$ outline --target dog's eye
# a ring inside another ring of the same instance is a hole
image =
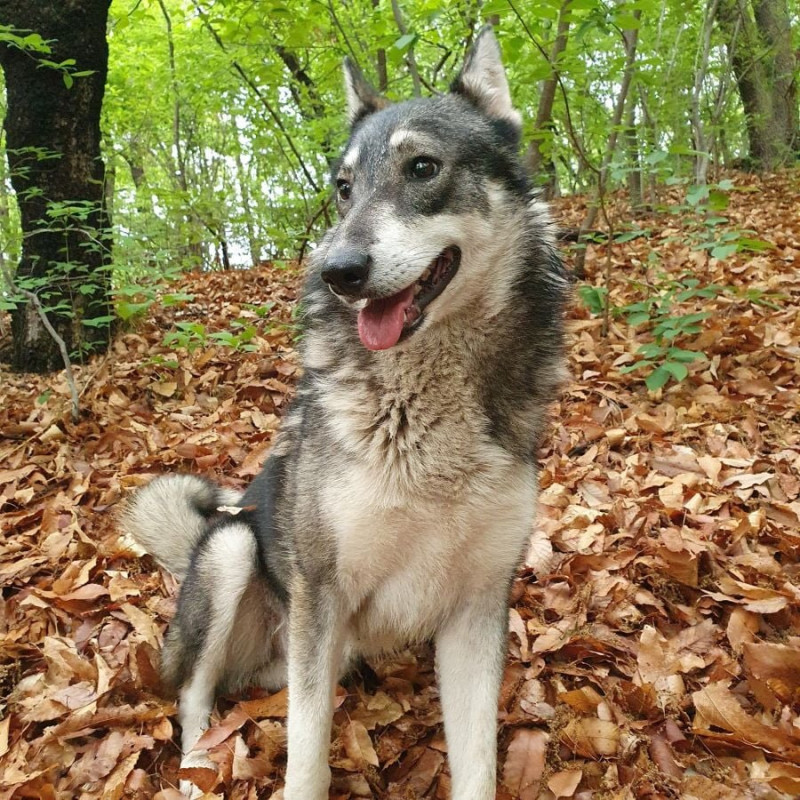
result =
[[[352,189],[350,182],[340,178],[337,182],[337,190],[339,198],[344,201],[348,200],[350,198]]]
[[[435,161],[426,157],[417,157],[409,164],[409,170],[411,177],[420,180],[426,180],[432,178],[437,175],[440,169],[440,165]]]

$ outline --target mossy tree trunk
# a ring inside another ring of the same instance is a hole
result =
[[[767,47],[769,56],[767,63],[768,76],[772,90],[773,115],[783,136],[785,148],[789,151],[789,156],[800,154],[800,116],[798,106],[798,93],[797,86],[800,64],[792,44],[792,34],[789,11],[786,0],[755,0],[754,5],[755,20],[763,41]]]
[[[798,132],[797,127],[796,57],[791,47],[791,33],[786,0],[753,0],[751,5],[745,0],[720,0],[717,6],[717,19],[726,41],[745,115],[749,148],[749,165],[755,169],[772,170],[790,162],[796,154]]]
[[[24,245],[14,282],[36,292],[55,330],[73,354],[106,347],[111,333],[110,274],[110,235],[108,215],[104,206],[104,166],[100,153],[100,117],[108,66],[106,30],[110,0],[0,0],[0,24],[13,26],[16,32],[37,32],[52,48],[46,59],[57,64],[73,58],[72,73],[91,72],[65,81],[64,71],[41,65],[40,55],[7,45],[0,46],[0,64],[4,70],[7,93],[6,135],[11,178],[20,210]],[[64,364],[55,341],[46,331],[32,303],[24,303],[12,315],[13,352],[12,365],[19,370],[45,372],[60,368]]]

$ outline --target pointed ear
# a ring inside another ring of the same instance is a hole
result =
[[[360,70],[348,56],[344,58],[344,79],[348,112],[348,122],[351,127],[366,116],[382,109],[389,105],[389,101],[378,93],[365,79]]]
[[[521,130],[521,116],[512,103],[508,83],[502,62],[500,48],[490,25],[486,25],[480,31],[468,53],[463,67],[451,86],[451,92],[462,95],[489,117],[510,123],[516,130]]]

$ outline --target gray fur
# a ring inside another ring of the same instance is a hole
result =
[[[207,722],[216,689],[256,680],[272,687],[289,676],[289,756],[284,800],[322,800],[330,779],[327,759],[334,684],[352,657],[379,653],[417,640],[435,639],[455,800],[487,800],[494,797],[496,704],[505,652],[508,588],[530,537],[536,493],[536,454],[544,431],[547,408],[563,378],[563,311],[568,285],[556,251],[547,210],[533,197],[517,153],[519,129],[491,31],[482,32],[450,95],[377,109],[364,102],[373,96],[362,84],[348,93],[355,127],[333,179],[348,181],[353,192],[339,201],[341,218],[314,252],[305,293],[304,377],[265,468],[240,500],[241,514],[220,514],[189,537],[195,544],[164,653],[166,676],[180,686],[185,764],[205,757],[192,749]],[[359,338],[357,316],[366,303],[393,295],[421,279],[448,247],[461,253],[457,271],[397,343],[387,349],[368,350]],[[327,264],[349,248],[369,257],[369,278],[357,292],[337,297],[320,277]],[[408,163],[419,157],[436,159],[440,171],[423,181],[409,178]],[[160,525],[152,492],[147,498],[147,521]],[[143,534],[140,513],[136,535],[155,545],[152,532]],[[163,497],[164,516],[181,499]],[[163,560],[184,563],[170,550]]]
[[[168,475],[159,477],[138,492],[122,512],[120,525],[125,532],[130,535],[161,565],[179,577],[184,577],[188,569],[192,553],[203,534],[208,518],[216,512],[217,507],[225,505],[237,505],[242,495],[234,490],[219,487],[204,478],[188,475]]]

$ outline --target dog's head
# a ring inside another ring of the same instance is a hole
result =
[[[496,39],[488,26],[480,32],[448,94],[391,105],[376,93],[351,62],[344,63],[351,136],[333,176],[340,221],[323,242],[316,259],[321,278],[342,301],[358,311],[358,330],[362,343],[371,350],[386,350],[457,311],[470,308],[481,293],[490,301],[493,290],[492,275],[519,236],[529,194],[528,182],[518,156],[521,119],[512,102]]]

